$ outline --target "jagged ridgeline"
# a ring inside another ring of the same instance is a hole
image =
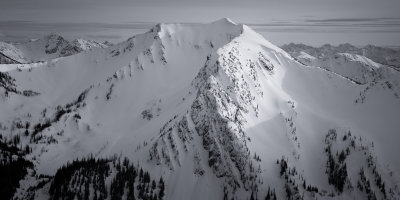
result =
[[[44,62],[32,62],[20,56],[19,51],[3,44],[22,63],[0,64],[0,125],[2,169],[4,176],[1,197],[18,199],[194,199],[400,199],[399,180],[400,158],[392,152],[398,152],[398,120],[400,116],[400,73],[395,67],[377,63],[365,57],[349,53],[339,53],[324,59],[302,53],[296,58],[266,40],[248,26],[234,23],[227,18],[206,24],[158,24],[145,33],[134,36],[118,44],[99,48],[73,48],[71,43],[55,35],[28,44],[38,48],[33,58],[47,58]],[[19,45],[21,54],[24,47]]]
[[[295,57],[299,56],[302,52],[309,55],[308,58],[321,58],[325,59],[333,55],[338,54],[346,53],[355,55],[364,56],[376,62],[381,64],[393,66],[399,69],[400,67],[400,50],[395,48],[381,47],[371,45],[367,45],[363,47],[357,47],[347,43],[336,46],[331,46],[333,45],[326,44],[320,47],[315,47],[309,46],[302,44],[297,44],[291,43],[280,47]],[[305,58],[303,53],[303,56],[300,58]]]
[[[108,43],[100,43],[91,40],[77,39],[70,41],[66,39],[60,35],[53,33],[38,39],[25,42],[14,43],[10,42],[4,42],[0,41],[0,64],[20,64],[35,63],[44,62],[52,59],[74,55],[91,49],[100,48],[104,48],[108,46]]]

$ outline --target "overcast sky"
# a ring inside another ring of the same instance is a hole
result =
[[[358,45],[372,44],[381,45],[400,45],[400,0],[0,0],[0,40],[19,40],[38,37],[49,32],[59,33],[69,38],[78,37],[100,40],[121,41],[135,34],[145,31],[158,22],[197,22],[206,23],[225,17],[229,17],[235,22],[248,24],[266,37],[270,41],[279,45],[291,42],[301,42],[314,45],[329,43],[335,44],[347,42]]]

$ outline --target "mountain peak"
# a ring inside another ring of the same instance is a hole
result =
[[[239,25],[233,21],[229,18],[225,18],[227,17],[220,19],[216,21],[212,22],[212,24],[218,24],[233,25]]]
[[[398,180],[399,158],[387,152],[396,152],[398,119],[400,115],[398,72],[383,66],[376,70],[364,67],[360,56],[336,56],[319,67],[315,65],[306,66],[269,42],[249,27],[224,18],[211,23],[193,23],[157,24],[150,30],[106,49],[97,49],[81,53],[83,48],[98,44],[81,39],[60,41],[55,33],[52,40],[32,42],[28,47],[19,46],[33,58],[43,58],[44,62],[27,64],[0,65],[0,93],[1,146],[0,160],[6,167],[14,167],[13,161],[33,163],[23,169],[27,174],[19,177],[9,174],[15,184],[15,198],[55,199],[82,195],[88,199],[103,198],[118,199],[128,195],[133,198],[188,199],[276,199],[291,198],[348,199],[353,198],[399,199]],[[318,61],[305,49],[301,56],[303,60]],[[377,134],[385,134],[385,140],[373,140]],[[392,163],[396,164],[393,173],[390,168]],[[62,59],[51,59],[71,55]],[[328,64],[336,65],[328,68]]]
[[[60,35],[55,33],[51,33],[49,34],[44,36],[43,39],[46,40],[58,40],[65,39]]]

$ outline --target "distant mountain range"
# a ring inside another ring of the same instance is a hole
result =
[[[314,47],[302,44],[297,44],[291,43],[280,47],[291,54],[297,54],[301,52],[304,52],[310,55],[319,59],[325,59],[335,54],[340,53],[346,53],[360,55],[368,58],[378,63],[386,65],[390,65],[400,69],[400,49],[393,48],[381,47],[369,45],[362,47],[356,47],[352,45],[347,43],[338,45],[339,46],[334,46],[327,44],[320,47]]]
[[[400,199],[399,177],[400,167],[399,147],[400,91],[400,75],[396,51],[378,47],[357,48],[347,44],[334,47],[328,45],[318,48],[292,44],[279,48],[248,27],[225,18],[208,24],[158,24],[148,31],[111,46],[90,41],[76,40],[70,42],[55,34],[35,41],[21,44],[2,43],[2,62],[0,71],[0,196],[5,199],[229,199]]]
[[[41,62],[49,60],[56,58],[68,56],[76,54],[89,49],[96,48],[104,48],[109,45],[106,43],[99,43],[91,40],[77,39],[70,41],[67,40],[61,36],[56,34],[50,34],[39,39],[33,40],[28,42],[16,43],[12,43],[0,42],[0,64],[16,64],[37,62]]]

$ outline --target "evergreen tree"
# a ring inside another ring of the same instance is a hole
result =
[[[270,186],[269,188],[268,186],[267,196],[266,194],[265,200],[271,200]]]
[[[160,177],[159,184],[158,183],[159,189],[159,199],[163,199],[164,195],[165,195],[164,192],[165,188],[164,183],[164,181],[162,177]]]
[[[250,200],[255,200],[254,195],[254,193],[252,191],[250,198]]]

